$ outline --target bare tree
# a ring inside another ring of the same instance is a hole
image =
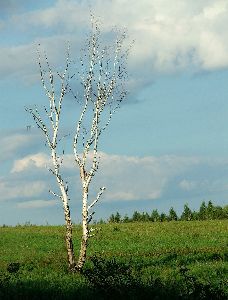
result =
[[[70,78],[69,74],[70,60],[69,48],[68,46],[65,70],[61,75],[60,73],[54,74],[48,61],[46,54],[45,55],[46,70],[43,65],[41,59],[40,51],[38,49],[38,61],[41,81],[44,89],[49,101],[49,107],[43,107],[49,122],[50,123],[46,124],[37,107],[33,108],[25,108],[32,116],[38,127],[43,133],[46,139],[46,143],[50,149],[53,167],[48,169],[55,177],[61,193],[60,195],[50,190],[48,191],[62,200],[64,211],[66,227],[66,233],[65,237],[69,269],[74,271],[75,265],[75,261],[72,234],[72,225],[69,204],[68,188],[67,183],[63,178],[61,172],[61,166],[63,162],[63,156],[58,153],[59,129],[63,100],[69,88],[69,84]],[[55,83],[56,75],[59,77],[61,84],[61,90],[59,95],[57,95]]]
[[[125,48],[124,43],[126,36],[125,32],[115,31],[116,36],[114,44],[104,46],[102,40],[98,22],[93,20],[91,33],[88,37],[80,59],[80,71],[72,75],[69,75],[69,68],[72,63],[70,59],[69,48],[67,52],[66,65],[64,72],[54,74],[45,55],[45,63],[47,67],[47,71],[42,67],[40,54],[38,51],[39,64],[41,80],[43,87],[49,100],[49,108],[44,108],[49,121],[49,127],[45,124],[36,107],[26,109],[33,117],[38,127],[44,134],[51,153],[53,167],[49,170],[55,177],[61,193],[60,196],[51,190],[50,192],[62,200],[64,210],[66,226],[66,245],[68,256],[68,264],[71,271],[81,271],[85,262],[88,243],[89,238],[95,233],[92,233],[95,229],[89,226],[94,214],[93,208],[103,194],[105,187],[101,187],[93,201],[89,201],[89,191],[92,180],[99,167],[100,158],[98,152],[99,138],[110,122],[113,115],[119,107],[127,93],[125,83],[127,77],[126,64],[130,47]],[[72,225],[69,206],[68,186],[61,173],[61,168],[63,160],[63,155],[58,154],[59,126],[63,99],[67,92],[70,92],[79,103],[81,107],[81,112],[78,120],[76,123],[73,142],[73,149],[76,166],[79,168],[82,188],[82,229],[81,246],[77,263],[75,259],[72,238]],[[54,83],[58,75],[61,82],[61,91],[57,99]],[[71,79],[76,75],[78,75],[80,87],[76,86],[76,93]],[[47,74],[49,83],[47,85]]]
[[[77,266],[79,272],[82,268],[86,259],[86,255],[88,240],[93,234],[94,228],[88,228],[95,212],[91,210],[95,207],[94,206],[99,200],[106,187],[101,187],[97,194],[97,196],[93,201],[89,203],[89,188],[92,180],[99,167],[100,158],[98,154],[98,149],[99,139],[102,133],[108,126],[114,113],[116,112],[127,93],[125,83],[127,76],[126,65],[129,49],[124,48],[124,42],[126,38],[126,32],[116,32],[117,36],[114,45],[106,46],[102,43],[98,23],[94,20],[91,34],[88,38],[83,56],[81,58],[81,72],[79,72],[82,87],[84,92],[83,97],[82,110],[76,128],[73,147],[74,151],[75,161],[79,168],[82,187],[82,234],[80,254]],[[79,150],[80,146],[82,150]]]

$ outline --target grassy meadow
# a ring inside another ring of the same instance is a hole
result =
[[[228,265],[227,261],[228,253],[228,220],[211,220],[209,221],[182,221],[158,223],[148,222],[142,222],[96,225],[98,231],[95,237],[91,238],[88,250],[88,259],[83,274],[68,274],[64,238],[64,226],[28,226],[0,227],[0,299],[153,299],[228,299]],[[81,229],[77,224],[74,228],[75,238],[74,242],[75,252],[79,249]]]

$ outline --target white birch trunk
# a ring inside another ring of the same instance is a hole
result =
[[[66,67],[62,75],[57,73],[61,80],[61,90],[58,102],[56,100],[56,96],[54,82],[54,75],[50,66],[46,54],[45,59],[48,70],[49,76],[49,87],[47,87],[46,83],[45,75],[45,71],[41,63],[41,57],[39,51],[38,52],[39,64],[41,80],[44,89],[47,96],[49,100],[49,109],[44,107],[45,112],[50,122],[49,126],[46,125],[44,121],[41,117],[37,108],[33,109],[26,109],[32,116],[36,123],[39,129],[44,133],[47,143],[51,152],[52,161],[54,169],[48,169],[55,177],[60,190],[60,195],[58,195],[54,192],[50,191],[53,195],[61,199],[63,205],[65,220],[66,227],[65,238],[68,262],[69,269],[72,271],[75,269],[75,260],[73,246],[73,238],[72,225],[70,211],[69,206],[68,187],[66,183],[63,179],[61,175],[61,166],[63,161],[57,153],[57,145],[59,141],[59,125],[62,106],[63,99],[68,89],[69,83],[69,75],[68,70],[70,62],[69,59],[69,49],[68,47],[66,62]]]
[[[64,187],[61,186],[61,190],[63,197],[63,207],[64,211],[66,228],[65,239],[67,252],[68,262],[68,266],[71,271],[73,271],[75,267],[75,259],[73,245],[73,235],[71,218],[70,211],[68,203],[68,198],[65,191]]]
[[[123,42],[125,38],[125,33],[117,37],[114,48],[104,47],[100,41],[100,32],[98,22],[92,19],[92,24],[93,30],[88,41],[88,53],[83,54],[84,59],[81,57],[82,73],[80,76],[82,85],[84,88],[84,92],[82,104],[82,110],[78,122],[76,123],[74,140],[73,145],[75,161],[79,168],[82,186],[82,231],[81,246],[78,260],[76,266],[76,270],[81,271],[86,260],[86,255],[89,238],[94,235],[90,233],[95,229],[89,228],[89,225],[92,220],[95,211],[89,212],[99,200],[105,189],[103,186],[98,193],[96,199],[88,204],[88,193],[90,184],[99,168],[99,159],[98,150],[99,138],[104,130],[107,128],[113,115],[126,95],[126,92],[124,84],[126,72],[125,60],[126,60],[128,51],[123,51]],[[92,155],[90,163],[88,161],[89,152]],[[89,123],[86,121],[89,115]],[[84,66],[88,66],[85,70]]]
[[[125,86],[125,81],[127,76],[126,69],[126,61],[129,49],[124,50],[123,43],[126,37],[125,33],[117,35],[114,47],[103,46],[100,37],[100,33],[98,22],[92,17],[92,33],[86,44],[88,52],[84,54],[81,60],[82,74],[78,73],[84,90],[84,94],[82,98],[82,109],[76,128],[73,144],[73,148],[76,164],[80,171],[82,187],[82,233],[79,257],[76,264],[73,247],[72,226],[69,204],[68,187],[61,175],[61,166],[63,161],[64,151],[62,156],[58,154],[59,130],[60,117],[63,99],[67,92],[72,92],[74,96],[70,82],[74,75],[70,76],[69,72],[69,68],[71,64],[68,47],[66,62],[66,68],[62,74],[57,73],[61,82],[61,90],[57,102],[54,82],[55,77],[49,64],[46,54],[45,59],[47,70],[42,67],[40,53],[38,52],[41,81],[46,94],[49,100],[49,108],[44,107],[45,112],[49,122],[49,126],[46,126],[37,109],[26,109],[32,116],[38,127],[44,134],[48,145],[50,149],[54,169],[49,169],[56,179],[60,190],[60,195],[50,191],[55,196],[61,199],[63,205],[66,228],[65,238],[69,268],[72,272],[77,271],[81,272],[85,262],[88,243],[88,239],[94,235],[90,233],[95,229],[89,229],[89,225],[94,215],[95,211],[90,212],[99,200],[105,188],[103,186],[98,193],[96,199],[88,204],[88,197],[89,187],[92,180],[99,167],[98,147],[99,137],[109,124],[113,115],[120,105],[127,93]],[[92,162],[87,161],[89,153],[92,153]],[[91,108],[93,112],[90,116]]]
[[[86,185],[83,189],[83,197],[82,216],[82,236],[81,241],[80,252],[78,260],[76,267],[77,271],[81,271],[83,267],[86,260],[86,256],[88,243],[89,234],[88,223],[88,212],[87,208],[88,196],[88,188]]]
[[[52,151],[52,157],[54,168],[54,170],[55,176],[61,192],[61,197],[63,205],[65,219],[66,229],[65,238],[66,246],[68,261],[68,266],[71,271],[74,270],[75,266],[75,261],[73,245],[73,237],[71,217],[70,212],[69,205],[69,201],[65,185],[59,172],[59,166],[55,148],[53,148]]]

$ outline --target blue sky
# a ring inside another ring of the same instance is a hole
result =
[[[154,207],[161,211],[167,211],[172,205],[179,213],[187,202],[192,209],[197,209],[202,201],[212,201],[219,205],[227,205],[228,184],[228,2],[224,0],[203,0],[199,1],[177,0],[152,0],[132,1],[122,0],[106,1],[102,0],[86,1],[69,0],[47,1],[0,1],[0,88],[1,92],[0,107],[0,141],[1,145],[0,160],[0,224],[16,224],[28,221],[39,224],[63,224],[63,216],[61,203],[47,192],[50,187],[57,190],[55,183],[45,167],[49,162],[48,152],[44,145],[43,137],[23,107],[36,104],[40,107],[48,102],[40,84],[36,55],[36,48],[39,42],[46,51],[53,69],[58,70],[63,65],[67,41],[71,42],[72,58],[77,58],[90,27],[90,8],[100,20],[102,31],[107,38],[114,25],[128,30],[128,42],[135,41],[128,63],[130,83],[130,93],[101,139],[100,149],[102,158],[100,170],[91,188],[91,198],[99,187],[105,185],[107,189],[96,209],[96,219],[109,217],[112,212],[118,211],[122,214],[131,214],[135,210],[150,212]],[[78,221],[80,216],[80,195],[81,189],[77,169],[72,163],[71,138],[64,143],[67,151],[64,173],[70,184],[72,215],[73,221]],[[79,108],[69,96],[64,103],[65,121],[61,131],[66,133],[72,129],[72,121],[77,119]],[[31,132],[26,131],[26,125],[32,125]]]

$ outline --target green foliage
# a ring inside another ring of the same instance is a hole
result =
[[[161,213],[160,217],[160,221],[163,222],[168,220],[168,219],[165,213]]]
[[[115,216],[114,214],[111,215],[108,221],[110,223],[120,223],[121,221],[121,214],[120,216],[119,212],[116,212]]]
[[[157,210],[158,209],[156,209],[152,211],[151,216],[151,221],[155,222],[160,221],[160,216]]]
[[[209,200],[206,212],[207,216],[207,219],[213,219],[214,218],[215,210],[214,206],[211,200],[210,202]]]
[[[112,215],[110,216],[108,222],[110,223],[114,223],[115,222],[115,218],[114,214],[110,214]]]
[[[102,218],[98,221],[94,222],[94,224],[105,224],[105,222]]]
[[[130,221],[128,216],[126,214],[123,219],[123,220],[124,223],[128,223]]]
[[[92,267],[86,268],[83,273],[89,281],[93,288],[99,291],[103,296],[107,295],[112,296],[116,295],[123,296],[129,295],[129,291],[134,294],[136,293],[135,289],[137,286],[137,281],[133,274],[132,268],[129,263],[119,262],[114,258],[108,260],[96,255],[91,257]]]
[[[142,220],[141,219],[141,214],[139,212],[135,211],[133,214],[132,219],[133,222],[138,221]]]
[[[122,221],[120,215],[117,211],[116,215],[112,214],[108,221],[109,223],[130,222],[149,222],[149,221],[153,222],[176,221],[180,220],[182,221],[203,220],[228,219],[228,206],[222,207],[213,205],[212,201],[208,202],[207,206],[204,200],[200,207],[198,213],[197,211],[193,211],[189,208],[187,204],[184,205],[184,209],[179,218],[176,212],[173,207],[170,208],[168,216],[164,213],[159,214],[157,209],[154,209],[150,215],[146,212],[142,212],[134,211],[132,217],[125,216]]]
[[[185,221],[189,221],[193,220],[193,214],[191,210],[186,203],[184,206],[184,210],[182,214],[181,213],[181,217],[180,219]]]
[[[173,207],[171,207],[169,211],[169,213],[168,220],[171,221],[177,221],[178,219],[177,213],[175,211]]]
[[[205,203],[205,201],[203,201],[200,207],[198,215],[198,219],[201,220],[206,220],[207,218],[207,207]]]

